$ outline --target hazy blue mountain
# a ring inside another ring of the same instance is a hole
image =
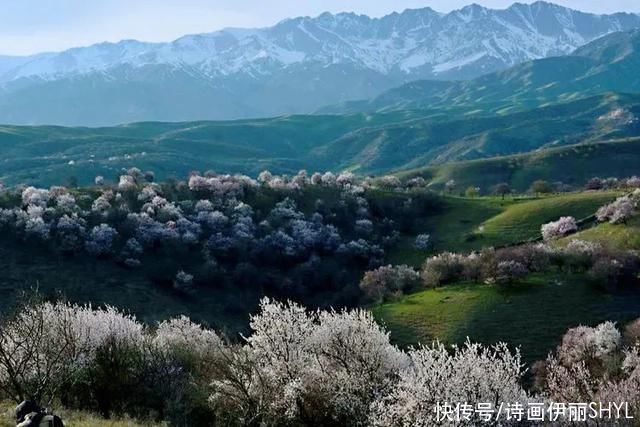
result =
[[[372,98],[391,88],[420,79],[469,79],[535,59],[567,54],[595,39],[612,32],[640,27],[640,15],[621,13],[603,16],[583,13],[545,2],[529,5],[517,3],[504,10],[492,10],[474,4],[444,15],[429,8],[410,10],[375,19],[350,13],[290,19],[266,29],[227,29],[213,33],[187,36],[169,43],[146,43],[130,40],[26,57],[0,57],[0,122],[26,124],[103,125],[146,120],[188,120],[246,118],[312,112],[323,106],[359,99]]]

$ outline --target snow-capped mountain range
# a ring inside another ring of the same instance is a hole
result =
[[[506,68],[528,60],[567,54],[590,41],[610,33],[640,27],[640,16],[633,14],[594,15],[543,2],[528,4],[516,3],[504,10],[492,10],[474,4],[447,14],[439,13],[429,8],[410,10],[376,19],[350,13],[332,14],[326,13],[314,18],[304,17],[285,20],[272,27],[259,29],[227,29],[212,33],[186,36],[169,43],[148,43],[129,40],[25,57],[0,57],[0,121],[23,123],[106,124],[139,120],[178,120],[236,118],[277,114],[310,112],[327,104],[374,96],[391,87],[417,79],[465,79]],[[102,116],[92,120],[88,115],[100,101]],[[162,103],[192,104],[183,108]],[[30,101],[45,104],[30,109]],[[47,114],[48,104],[55,111]]]

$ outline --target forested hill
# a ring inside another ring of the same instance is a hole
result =
[[[113,179],[124,168],[135,166],[155,171],[159,178],[185,175],[194,170],[211,170],[256,175],[266,169],[279,173],[296,174],[300,169],[341,171],[351,170],[360,174],[381,174],[408,168],[521,153],[558,146],[640,135],[640,95],[607,94],[511,114],[470,116],[463,114],[445,114],[439,110],[362,113],[340,116],[290,116],[268,119],[221,122],[158,123],[150,122],[103,128],[81,128],[0,126],[0,179],[7,184],[31,183],[45,186],[75,182],[88,185],[97,174]]]

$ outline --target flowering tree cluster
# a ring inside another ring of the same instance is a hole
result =
[[[408,354],[410,361],[407,367],[399,372],[399,381],[389,394],[378,399],[372,406],[369,423],[374,426],[443,426],[452,425],[450,421],[439,418],[434,408],[441,402],[468,402],[472,405],[479,403],[488,403],[492,405],[508,402],[526,404],[529,398],[520,381],[523,374],[523,366],[518,352],[511,353],[505,344],[499,344],[493,347],[485,347],[467,342],[463,347],[454,347],[452,352],[439,344],[412,350]],[[477,414],[473,414],[469,419],[455,424],[472,426],[484,424]]]
[[[628,325],[625,339],[613,322],[606,322],[595,327],[580,326],[567,331],[555,353],[550,355],[545,362],[540,362],[535,366],[536,382],[537,386],[549,399],[559,402],[615,402],[619,404],[625,402],[629,404],[631,413],[637,414],[640,409],[640,338],[636,333],[639,320]]]
[[[532,244],[495,250],[489,249],[467,255],[446,252],[427,258],[423,265],[420,273],[424,286],[433,287],[461,281],[483,282],[495,284],[513,284],[532,272],[547,272],[555,270],[562,270],[573,273],[579,272],[588,273],[595,283],[607,287],[614,287],[624,284],[632,284],[638,280],[633,278],[640,270],[639,259],[637,255],[629,252],[610,249],[595,243],[574,239],[565,246],[558,247],[545,244]]]
[[[617,224],[625,222],[636,213],[637,202],[631,197],[625,196],[617,199],[613,202],[602,207],[597,211],[596,216],[600,222],[608,222],[612,224]]]
[[[418,213],[424,214],[431,204],[428,195],[409,192],[397,178],[387,177],[380,181],[359,178],[351,173],[334,174],[330,172],[309,176],[303,171],[294,176],[277,176],[265,171],[255,180],[247,176],[193,173],[187,181],[154,182],[151,174],[132,168],[121,175],[115,185],[109,185],[99,176],[94,188],[69,190],[62,187],[43,189],[31,187],[4,190],[7,201],[0,210],[0,229],[20,240],[68,255],[87,255],[112,260],[124,267],[161,270],[160,274],[150,271],[148,275],[179,292],[194,293],[201,286],[209,286],[220,281],[249,282],[249,270],[261,269],[270,273],[258,276],[259,286],[278,291],[295,289],[313,294],[315,289],[342,291],[346,285],[357,291],[357,284],[364,270],[382,265],[386,250],[397,243],[400,232],[411,232]],[[381,193],[371,189],[381,185],[394,191]],[[429,239],[423,235],[418,242],[424,245]],[[414,180],[411,189],[422,184]]]
[[[406,265],[394,266],[389,265],[367,272],[361,282],[360,287],[368,301],[376,303],[382,302],[391,298],[396,298],[419,287],[421,282],[419,273],[412,268]]]
[[[297,175],[290,177],[285,175],[281,176],[275,175],[268,171],[264,171],[258,175],[258,181],[261,185],[278,190],[299,190],[309,186],[321,187],[338,188],[356,194],[360,194],[364,192],[366,188],[371,188],[372,183],[369,179],[361,180],[350,172],[346,172],[336,175],[331,172],[321,173],[316,172],[309,176],[306,171],[300,171]]]
[[[591,190],[631,189],[640,188],[640,177],[636,176],[633,176],[628,178],[617,178],[613,177],[607,178],[594,177],[589,180],[586,185],[586,189]]]
[[[134,318],[123,314],[112,308],[108,307],[102,310],[94,310],[88,306],[81,307],[63,303],[57,304],[46,303],[42,304],[27,306],[13,317],[4,320],[0,329],[0,390],[17,402],[29,398],[49,400],[63,392],[64,388],[76,380],[75,376],[81,370],[87,367],[102,346],[106,345],[109,340],[123,344],[137,345],[141,343],[143,328]]]
[[[533,366],[535,384],[531,389],[523,386],[524,367],[518,350],[512,351],[503,342],[489,347],[467,341],[463,346],[446,347],[438,343],[403,351],[391,344],[388,333],[365,311],[310,311],[294,303],[280,303],[264,298],[259,313],[251,317],[251,333],[236,344],[183,316],[161,322],[153,327],[142,324],[136,318],[109,307],[101,309],[64,303],[32,303],[0,323],[0,397],[18,401],[26,397],[63,401],[73,408],[101,410],[104,415],[126,413],[193,425],[323,425],[424,426],[451,425],[439,418],[435,409],[439,403],[489,404],[496,408],[502,403],[525,405],[529,402],[628,402],[633,413],[640,411],[640,319],[628,325],[623,335],[611,321],[592,328],[581,326],[568,330],[554,354]],[[459,425],[483,424],[480,413],[473,413]]]
[[[559,220],[545,224],[541,228],[541,232],[544,240],[549,241],[569,235],[578,231],[578,228],[576,220],[574,217],[566,216],[568,217],[561,217]]]
[[[376,324],[369,313],[358,310],[351,312],[309,312],[294,303],[284,304],[264,300],[261,305],[261,313],[251,318],[252,334],[248,337],[240,360],[233,359],[228,377],[219,378],[213,382],[214,391],[210,399],[213,405],[230,419],[260,417],[262,422],[268,425],[287,423],[337,424],[364,425],[370,404],[376,396],[388,390],[395,375],[407,362],[406,355],[389,343],[388,334]]]

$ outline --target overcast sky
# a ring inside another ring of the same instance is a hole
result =
[[[474,0],[206,0],[0,0],[0,54],[13,55],[22,55],[45,51],[56,51],[77,46],[83,46],[103,41],[118,41],[124,39],[135,39],[147,41],[169,41],[186,34],[208,32],[227,27],[255,27],[272,25],[285,18],[303,15],[314,16],[326,11],[336,12],[349,11],[377,16],[410,8],[431,7],[436,10],[445,12],[462,7]],[[623,11],[640,13],[640,0],[557,0],[556,3],[581,10],[601,13]],[[476,3],[495,8],[506,8],[513,0],[475,0]]]

